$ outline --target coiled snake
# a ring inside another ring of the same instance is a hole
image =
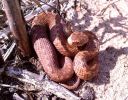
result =
[[[99,44],[97,37],[91,32],[88,31],[80,32],[66,33],[61,22],[61,17],[57,14],[49,12],[44,12],[35,17],[32,23],[31,33],[31,37],[34,49],[42,65],[44,70],[50,78],[52,80],[58,82],[63,82],[69,80],[73,76],[74,72],[79,77],[76,85],[74,86],[77,86],[79,82],[79,79],[88,80],[92,79],[93,77],[97,75],[99,68],[98,62],[98,58]],[[72,89],[75,87],[71,87],[71,88],[67,86],[67,88]],[[66,37],[70,34],[72,34],[68,37]]]

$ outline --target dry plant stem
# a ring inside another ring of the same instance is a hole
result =
[[[119,1],[121,0],[114,0],[112,1],[111,1],[107,4],[106,5],[106,6],[96,14],[99,16],[103,16],[104,12],[113,4],[114,4]]]
[[[4,84],[0,84],[1,87],[13,88],[19,90],[24,90],[22,89],[18,86],[15,85],[11,86],[13,85]]]
[[[0,53],[0,66],[4,64],[4,62],[1,52]]]
[[[29,0],[35,2],[39,7],[43,6],[41,5],[39,0]]]
[[[5,63],[2,55],[0,51],[0,76],[1,74],[4,70],[5,67],[4,66]]]
[[[46,80],[42,80],[40,75],[38,75],[34,73],[30,72],[26,70],[24,70],[14,67],[7,67],[6,71],[4,72],[9,76],[15,78],[25,83],[31,84],[34,85],[35,89],[35,91],[40,90],[45,90],[45,91],[53,93],[55,95],[56,95],[61,98],[68,100],[81,100],[81,98],[76,96],[76,95],[71,92],[60,85],[52,81]],[[27,89],[26,91],[28,91]]]
[[[54,7],[53,3],[51,6],[50,2],[48,3],[46,3],[42,1],[41,2],[50,7],[58,11],[60,11],[60,9],[58,9],[55,7]],[[52,1],[51,2],[52,4]]]
[[[32,20],[38,13],[42,12],[42,8],[44,11],[51,9],[57,9],[53,6],[55,6],[54,1],[51,1],[47,3],[40,1],[45,4],[43,5],[42,6],[37,8],[29,14],[25,16],[25,20],[28,22],[32,21]],[[58,9],[58,11],[59,11],[59,10]]]
[[[2,1],[6,15],[9,23],[10,29],[12,32],[12,33],[15,37],[18,43],[19,47],[22,52],[24,56],[30,56],[30,50],[29,39],[28,38],[26,29],[24,21],[23,21],[21,12],[20,7],[18,0],[2,0]]]
[[[16,45],[16,44],[17,43],[13,42],[10,47],[9,47],[7,51],[3,56],[4,61],[6,61],[14,49]]]
[[[61,9],[60,5],[60,1],[58,0],[57,1],[57,9]],[[56,10],[58,13],[60,16],[60,11],[58,10]]]

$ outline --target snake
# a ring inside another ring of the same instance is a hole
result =
[[[46,72],[50,79],[56,82],[61,82],[61,83],[65,82],[70,79],[71,79],[74,74],[75,73],[78,77],[76,82],[73,86],[63,85],[65,87],[69,89],[73,89],[77,87],[79,85],[80,81],[80,79],[85,80],[89,80],[96,76],[98,72],[99,68],[98,59],[98,48],[99,44],[97,37],[92,32],[88,31],[81,32],[75,31],[71,33],[66,32],[61,21],[61,16],[58,15],[58,14],[51,12],[43,12],[36,16],[32,22],[32,25],[30,33],[31,33],[31,38],[33,46],[34,49],[38,57],[40,62],[42,65],[45,72]]]

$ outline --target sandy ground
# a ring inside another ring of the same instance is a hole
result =
[[[81,0],[81,9],[77,8],[77,12],[72,9],[68,10],[67,17],[67,19],[72,23],[70,24],[74,25],[73,29],[76,30],[87,30],[87,29],[94,32],[98,37],[100,41],[100,49],[99,56],[100,66],[100,70],[98,75],[96,79],[95,79],[90,82],[86,82],[83,84],[93,87],[96,93],[96,100],[128,100],[128,1],[126,0]]]

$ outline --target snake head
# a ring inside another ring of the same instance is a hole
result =
[[[67,40],[69,45],[78,46],[82,46],[87,43],[89,39],[87,35],[85,33],[81,32],[74,32],[69,36],[68,40]]]

